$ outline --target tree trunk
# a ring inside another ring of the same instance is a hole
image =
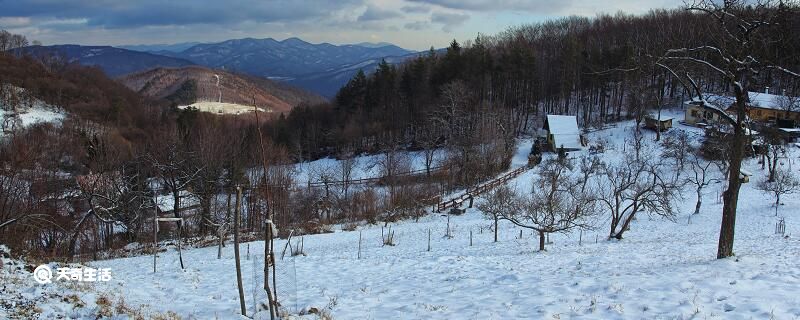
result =
[[[617,232],[612,237],[618,240],[622,240],[623,238],[623,233],[629,229],[630,222],[635,218],[635,214],[639,211],[636,208],[623,222],[621,226]]]
[[[609,235],[609,239],[611,239],[615,237],[615,232],[616,228],[619,223],[619,218],[612,215],[610,229]]]
[[[546,251],[545,248],[545,232],[541,231],[538,231],[539,235],[539,251]]]
[[[734,138],[731,147],[730,165],[728,175],[728,188],[723,194],[723,205],[722,220],[719,237],[717,258],[720,259],[729,257],[733,255],[733,249],[736,214],[738,202],[738,197],[741,185],[739,177],[744,154],[743,149],[746,139],[742,125],[745,114],[745,104],[746,98],[745,93],[738,87],[735,89],[737,98],[737,124],[734,130]]]
[[[699,214],[702,202],[702,188],[698,187],[696,191],[697,191],[697,200],[695,209],[694,214]]]

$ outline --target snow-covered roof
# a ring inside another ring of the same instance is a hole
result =
[[[800,110],[800,99],[779,95],[756,92],[748,92],[748,96],[750,101],[749,106],[754,107],[767,109],[784,110],[788,109],[789,105],[793,104],[792,110]],[[712,105],[725,109],[731,106],[735,101],[735,97],[708,93],[703,95],[703,100]],[[702,101],[696,97],[694,98],[684,102],[687,104],[697,103]]]
[[[702,96],[702,100],[694,97],[690,100],[683,102],[686,104],[697,104],[700,102],[704,102],[708,105],[709,104],[720,108],[725,109],[735,102],[735,98],[731,96],[727,96],[723,95],[708,93],[704,93]]]
[[[577,120],[576,116],[556,115],[548,115],[546,116],[549,133],[555,135],[570,134],[579,135],[580,131],[577,125]]]
[[[174,211],[174,196],[170,193],[166,195],[157,195],[154,200],[160,212],[169,212]],[[179,191],[180,203],[180,207],[185,209],[191,207],[199,205],[199,199],[193,194],[185,190]]]
[[[753,92],[749,92],[750,106],[767,109],[782,110],[790,109],[797,111],[800,107],[800,99],[793,98],[781,95]]]

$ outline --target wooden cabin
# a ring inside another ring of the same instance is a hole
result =
[[[555,115],[547,115],[543,129],[546,130],[546,141],[551,151],[555,151],[563,148],[563,150],[568,151],[581,150],[583,147],[583,141],[577,123],[577,116]]]
[[[644,127],[648,129],[654,130],[658,130],[662,132],[666,131],[672,128],[673,124],[673,118],[666,118],[658,119],[654,117],[650,116],[645,116],[645,122]]]

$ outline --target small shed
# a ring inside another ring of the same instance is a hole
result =
[[[654,130],[658,130],[662,132],[666,131],[672,128],[673,118],[663,118],[659,120],[655,117],[649,116],[645,116],[645,122],[644,127],[648,129]]]
[[[551,150],[555,151],[562,148],[566,151],[579,150],[583,148],[582,139],[577,123],[577,116],[557,115],[547,115],[545,121],[544,128],[547,132],[547,142]]]
[[[750,172],[742,169],[741,171],[740,169],[740,174],[739,178],[742,184],[743,183],[747,183],[750,181],[750,177],[753,175]]]

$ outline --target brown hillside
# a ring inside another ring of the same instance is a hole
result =
[[[216,74],[221,77],[220,86],[222,93],[222,102],[246,105],[252,105],[255,99],[256,106],[270,108],[276,112],[288,112],[292,108],[302,103],[314,104],[324,102],[324,98],[300,89],[268,80],[199,66],[189,66],[177,68],[157,68],[123,76],[117,79],[126,86],[144,95],[161,99],[174,95],[188,80],[194,80],[197,85],[195,93],[197,100],[217,101],[219,92],[216,85]]]

